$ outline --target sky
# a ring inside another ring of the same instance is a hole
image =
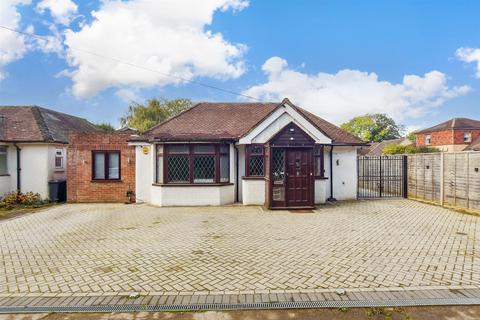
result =
[[[242,0],[0,0],[0,105],[38,105],[87,118],[93,122],[108,122],[118,127],[118,120],[132,102],[142,103],[152,97],[189,98],[195,101],[280,101],[286,96],[294,103],[338,125],[354,117],[368,113],[386,113],[405,126],[408,131],[430,126],[454,117],[480,118],[480,1],[414,0],[370,1]],[[238,93],[234,95],[203,86],[199,83]]]

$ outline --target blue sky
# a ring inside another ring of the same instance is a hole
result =
[[[131,99],[141,102],[150,97],[188,97],[195,101],[215,100],[234,101],[246,99],[191,84],[178,82],[155,73],[125,65],[80,51],[86,50],[160,72],[169,73],[249,95],[261,100],[275,100],[288,96],[294,102],[338,124],[354,116],[370,112],[386,112],[410,129],[428,126],[453,117],[467,117],[480,119],[480,81],[478,71],[480,40],[480,1],[292,1],[256,0],[154,1],[147,0],[115,1],[44,0],[6,0],[0,7],[0,24],[16,30],[52,37],[50,44],[0,30],[0,104],[9,105],[35,104],[85,117],[94,122],[106,121],[116,125]]]

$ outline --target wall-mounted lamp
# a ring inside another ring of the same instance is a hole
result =
[[[336,165],[339,166],[340,162],[339,163],[339,159],[336,160]]]

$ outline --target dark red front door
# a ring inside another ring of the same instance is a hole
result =
[[[287,207],[314,207],[313,194],[313,174],[311,149],[300,148],[298,149],[286,149],[286,197]]]

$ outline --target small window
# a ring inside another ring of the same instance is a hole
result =
[[[55,154],[55,169],[64,169],[64,150],[62,149],[56,149]]]
[[[3,146],[0,146],[0,175],[6,175],[8,174],[7,165],[7,147]]]
[[[471,142],[471,133],[469,132],[464,132],[464,134],[463,138],[464,142]]]
[[[430,135],[426,135],[425,138],[425,143],[426,145],[430,145],[431,143],[431,135],[429,134]]]
[[[263,177],[265,168],[264,160],[264,147],[261,145],[247,145],[246,152],[246,175],[253,177]]]
[[[325,174],[324,165],[324,147],[325,146],[321,145],[320,146],[316,146],[314,149],[314,174],[316,178],[324,178]]]
[[[120,172],[120,151],[93,151],[92,163],[93,175],[93,180],[120,180],[121,177]]]

